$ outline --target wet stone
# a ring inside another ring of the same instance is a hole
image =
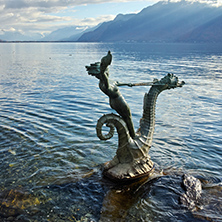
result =
[[[180,202],[189,209],[195,209],[195,207],[199,204],[201,197],[202,190],[202,186],[200,180],[196,178],[193,176],[186,174],[183,175],[182,187],[184,188],[185,192],[185,193],[180,196]]]

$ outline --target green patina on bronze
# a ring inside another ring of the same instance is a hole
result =
[[[94,76],[99,79],[99,87],[103,93],[105,93],[109,98],[110,106],[120,115],[112,114],[106,114],[99,119],[96,127],[97,135],[101,140],[108,140],[113,136],[115,127],[118,134],[118,146],[116,154],[112,160],[105,164],[103,174],[109,178],[118,181],[125,181],[137,179],[150,174],[154,166],[153,162],[152,162],[148,153],[152,143],[155,124],[155,112],[157,97],[163,91],[169,89],[173,89],[177,87],[181,87],[186,83],[182,82],[179,82],[178,78],[173,74],[168,73],[166,76],[159,80],[155,79],[153,82],[137,83],[120,83],[109,79],[109,71],[108,67],[111,63],[112,57],[110,50],[107,55],[101,59],[101,62],[97,62],[86,67],[88,74]],[[132,121],[132,117],[130,109],[124,98],[120,92],[118,86],[151,86],[149,92],[144,95],[143,114],[140,120],[140,126],[136,133]],[[110,129],[107,135],[102,134],[102,127],[105,123]]]

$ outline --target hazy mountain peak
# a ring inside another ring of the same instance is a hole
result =
[[[124,14],[126,15],[122,14],[118,14],[115,18],[114,21],[126,21],[132,18],[135,14],[131,13],[133,14]]]
[[[68,38],[73,35],[81,34],[82,32],[88,28],[89,27],[75,26],[68,26],[70,27],[66,27],[58,29],[52,32],[48,35],[41,39],[43,41],[59,41],[63,39]]]
[[[161,1],[151,6],[145,8],[138,13],[125,15],[120,14],[112,21],[103,24],[92,32],[83,34],[79,39],[79,41],[102,41],[106,42],[125,41],[167,42],[173,42],[178,41],[178,39],[185,41],[189,41],[188,37],[192,41],[218,41],[219,37],[222,39],[222,30],[216,30],[212,27],[217,27],[211,23],[218,23],[218,20],[222,14],[222,7],[214,7],[211,5],[194,1],[187,1],[184,0],[175,2],[167,1]],[[198,29],[198,32],[201,32],[203,37],[206,27],[213,33],[208,34],[209,38],[200,39],[190,38],[188,34]],[[214,39],[214,32],[216,33],[218,39]],[[210,28],[204,24],[210,23]]]

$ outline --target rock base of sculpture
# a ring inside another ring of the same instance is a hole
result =
[[[154,164],[150,159],[144,160],[145,159],[141,160],[135,161],[132,163],[118,163],[114,165],[115,160],[115,156],[114,159],[106,163],[105,164],[104,166],[103,175],[113,181],[122,182],[130,182],[136,180],[143,178],[141,177],[149,176],[149,174],[153,172],[154,168]]]

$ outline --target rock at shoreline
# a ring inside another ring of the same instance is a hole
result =
[[[186,174],[183,175],[182,187],[184,188],[185,192],[185,193],[180,196],[180,200],[181,204],[182,204],[188,208],[188,209],[193,210],[195,209],[201,198],[202,188],[201,181],[193,176]]]

